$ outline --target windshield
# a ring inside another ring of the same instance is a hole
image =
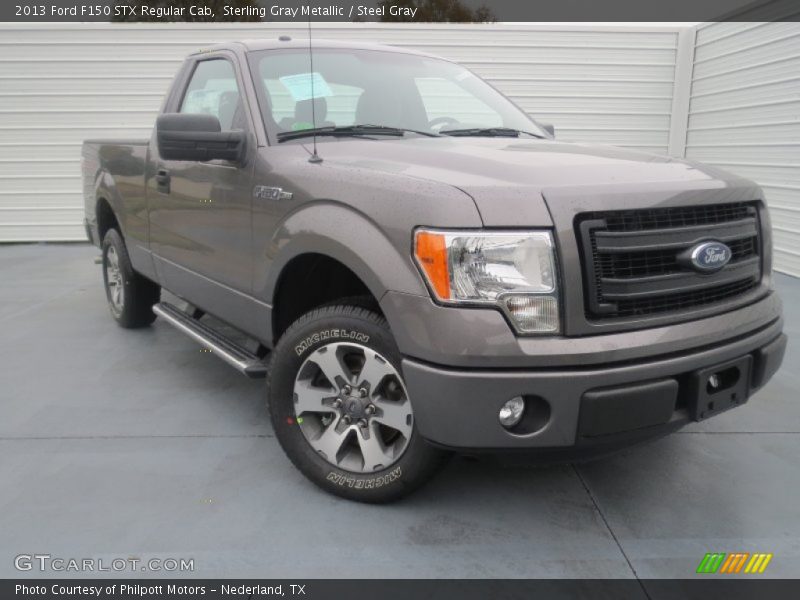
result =
[[[465,68],[447,61],[409,54],[371,50],[315,48],[313,52],[313,74],[310,70],[308,50],[302,49],[270,50],[252,53],[251,66],[260,97],[262,116],[269,131],[278,133],[302,131],[314,127],[344,127],[356,125],[375,125],[436,134],[454,130],[504,128],[528,132],[537,136],[545,135],[530,118],[497,91]]]

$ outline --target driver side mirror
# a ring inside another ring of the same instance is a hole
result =
[[[220,123],[216,116],[207,114],[167,113],[158,116],[156,123],[156,136],[159,153],[162,159],[184,161],[207,161],[217,159],[240,162],[244,156],[246,133],[240,130],[222,131]]]

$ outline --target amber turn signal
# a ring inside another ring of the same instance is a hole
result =
[[[447,300],[451,297],[446,241],[444,234],[427,231],[417,231],[415,238],[415,256],[434,292],[440,300]]]

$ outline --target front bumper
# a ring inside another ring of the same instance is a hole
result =
[[[416,424],[421,435],[434,444],[450,448],[475,451],[533,449],[545,452],[580,447],[592,452],[661,435],[685,425],[701,412],[694,407],[702,393],[692,378],[710,368],[740,359],[751,366],[738,388],[737,404],[745,403],[750,394],[765,384],[781,364],[787,339],[782,333],[782,318],[777,318],[760,328],[722,342],[699,345],[693,350],[662,355],[642,360],[609,361],[605,363],[557,368],[507,369],[447,368],[408,358],[403,361],[404,375],[410,396],[413,400]],[[533,402],[535,417],[522,432],[511,433],[498,422],[498,412],[503,403],[514,396],[524,396]]]

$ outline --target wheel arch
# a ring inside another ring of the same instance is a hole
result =
[[[109,201],[103,196],[99,196],[96,201],[95,206],[95,217],[97,226],[98,238],[101,245],[106,233],[111,229],[117,229],[122,234],[118,219]]]
[[[105,234],[110,228],[116,228],[124,239],[125,229],[123,204],[112,175],[102,168],[97,174],[94,193],[95,197],[95,216],[100,245]]]
[[[376,311],[380,312],[379,300],[359,275],[342,262],[325,254],[307,252],[293,257],[282,269],[273,293],[272,332],[274,341],[280,338],[289,326],[306,312],[341,299],[357,297],[366,299]]]
[[[298,294],[288,295],[286,286],[288,281],[292,289],[301,291],[316,283],[314,271],[306,270],[311,266],[326,266],[334,270],[332,274],[341,276],[346,284],[341,286],[348,292],[340,297],[369,294],[378,304],[388,290],[426,294],[426,289],[411,259],[411,237],[409,232],[406,257],[375,223],[359,213],[334,204],[319,204],[308,210],[295,213],[285,221],[264,252],[278,250],[263,280],[256,282],[256,288],[261,290],[260,296],[272,306],[272,336],[275,341],[286,328],[287,313],[285,306],[287,299],[296,302]],[[327,294],[324,304],[339,296],[334,294]],[[322,283],[327,285],[328,281],[323,278]],[[327,289],[338,289],[335,285]]]

